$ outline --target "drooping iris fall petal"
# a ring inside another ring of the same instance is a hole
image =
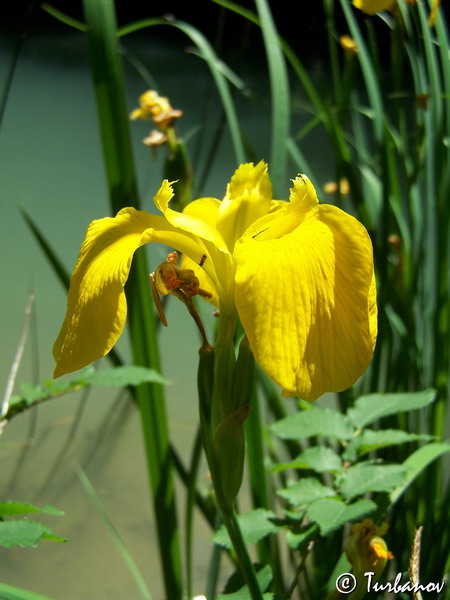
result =
[[[254,233],[259,223],[238,242],[234,254],[236,273],[235,299],[238,312],[256,358],[262,369],[283,388],[283,395],[293,395],[312,400],[327,391],[341,391],[351,386],[365,370],[372,355],[376,334],[376,305],[371,242],[364,227],[355,219],[334,206],[324,205],[315,206],[312,186],[308,180],[299,178],[295,181],[299,195],[302,184],[307,191],[296,211],[291,212],[291,224],[285,216],[285,235],[274,218],[272,233],[270,225],[258,235]],[[298,218],[303,205],[307,209],[302,220]]]
[[[174,243],[180,251],[193,256],[200,255],[204,250],[195,236],[172,226],[165,217],[126,207],[113,218],[105,218],[92,222],[87,231],[71,281],[68,297],[66,317],[53,348],[53,354],[56,360],[55,377],[78,369],[102,357],[110,351],[123,331],[127,313],[127,306],[124,287],[128,277],[134,252],[142,245],[152,241],[168,244]],[[161,203],[163,198],[170,199],[173,190],[165,181],[155,197],[155,202]]]

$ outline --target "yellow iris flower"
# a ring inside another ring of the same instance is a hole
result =
[[[76,370],[107,354],[119,337],[125,324],[127,307],[124,289],[134,251],[147,242],[159,242],[174,248],[183,254],[182,268],[194,268],[201,288],[212,294],[208,300],[220,309],[220,319],[229,319],[233,333],[236,319],[240,319],[256,359],[263,370],[280,385],[284,396],[293,395],[312,400],[327,391],[341,391],[353,384],[366,368],[372,356],[377,331],[375,282],[371,241],[364,227],[354,218],[333,205],[319,205],[315,190],[307,177],[300,175],[293,182],[289,202],[272,199],[272,189],[266,163],[243,164],[236,171],[227,187],[225,199],[203,198],[193,201],[180,213],[168,207],[174,191],[166,179],[154,197],[154,203],[162,214],[156,215],[126,207],[113,218],[106,218],[92,222],[88,229],[71,281],[66,318],[54,347],[56,363],[55,376]]]
[[[372,15],[385,10],[389,10],[395,5],[395,0],[353,0],[353,4],[354,6],[367,14]]]
[[[386,543],[382,536],[386,535],[389,525],[385,522],[380,526],[374,524],[372,519],[366,518],[361,522],[352,524],[352,532],[345,545],[345,551],[348,559],[352,566],[353,573],[357,579],[358,584],[354,592],[347,596],[351,600],[360,600],[365,596],[367,589],[367,573],[373,573],[371,581],[374,582],[378,581],[384,570],[387,562],[393,558],[393,554],[389,551]]]

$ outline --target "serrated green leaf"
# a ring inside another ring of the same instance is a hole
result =
[[[316,501],[308,506],[307,510],[307,514],[310,520],[318,524],[322,535],[326,535],[350,521],[357,521],[376,510],[377,506],[372,500],[362,499],[352,504],[346,504],[340,500],[324,498]]]
[[[303,439],[315,436],[322,436],[335,438],[345,440],[351,439],[354,434],[354,429],[346,416],[334,410],[327,408],[313,408],[313,409],[292,414],[285,418],[273,424],[270,428],[273,434],[282,439],[290,439],[294,440]]]
[[[340,457],[330,448],[323,446],[318,446],[305,449],[296,459],[288,463],[281,463],[275,466],[272,471],[276,472],[287,469],[312,469],[317,472],[332,472],[336,473],[341,471],[342,467],[342,462]]]
[[[275,533],[281,528],[269,519],[277,517],[272,511],[261,509],[256,509],[247,513],[237,517],[238,521],[245,544],[252,544],[256,543],[271,533]],[[232,545],[224,524],[222,525],[212,538],[213,542],[221,546],[231,549]]]
[[[15,546],[27,547],[31,546],[33,547],[37,546],[38,542],[44,539],[53,541],[64,542],[68,540],[54,535],[49,527],[32,520],[20,519],[0,521],[0,546],[7,548]]]
[[[26,590],[12,586],[0,582],[0,599],[3,600],[52,600],[51,598]]]
[[[404,461],[403,466],[406,471],[406,476],[404,482],[393,490],[390,495],[391,502],[394,503],[404,492],[416,477],[433,461],[443,455],[450,452],[450,443],[430,443],[418,449]]]
[[[167,385],[168,381],[156,370],[139,366],[129,365],[95,371],[82,378],[90,385],[107,386],[113,386],[122,387],[130,385],[134,386],[149,382],[153,382]]]
[[[64,514],[64,512],[53,507],[48,505],[41,507],[37,507],[31,504],[27,503],[23,503],[12,501],[4,501],[0,503],[0,516],[3,517],[35,513],[42,513],[59,516]]]
[[[273,577],[270,565],[264,565],[256,574],[257,581],[261,592],[265,592],[271,583]],[[218,600],[252,600],[252,597],[246,584],[236,591],[223,593],[218,595]],[[236,575],[240,581],[243,578],[235,572],[227,583],[226,590],[235,583]],[[272,600],[274,594],[270,593],[263,593],[263,600]]]
[[[343,455],[344,460],[355,461],[358,456],[361,456],[375,450],[393,445],[397,445],[413,441],[429,441],[433,437],[425,434],[417,434],[393,429],[377,430],[377,431],[366,429],[359,435],[350,441]]]
[[[384,465],[372,464],[368,462],[363,462],[350,466],[342,475],[339,480],[339,488],[344,497],[348,500],[370,491],[381,492],[390,492],[400,485],[405,481],[407,470],[403,465]]]
[[[372,423],[381,418],[400,412],[419,409],[431,404],[436,399],[436,391],[433,389],[428,389],[420,392],[383,394],[370,394],[357,399],[354,406],[347,411],[347,415],[350,420],[356,427],[360,428]]]
[[[30,384],[26,382],[22,382],[20,385],[21,392],[23,397],[30,403],[32,403],[43,398],[47,396],[46,390],[42,386],[38,384],[36,385]]]
[[[337,495],[334,489],[324,485],[316,479],[311,477],[303,479],[296,483],[286,488],[277,491],[277,494],[284,498],[293,506],[303,506],[321,498],[328,497],[332,497]]]
[[[309,526],[303,531],[300,533],[295,533],[291,530],[287,530],[286,535],[286,541],[289,547],[295,550],[301,551],[306,548],[311,539],[313,539],[318,531],[315,523]]]

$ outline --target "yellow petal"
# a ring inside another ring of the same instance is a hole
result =
[[[252,224],[246,231],[246,235],[256,239],[260,241],[278,238],[290,232],[298,226],[318,203],[316,192],[310,180],[304,175],[299,175],[293,182],[293,186],[291,189],[289,203],[284,201],[273,201],[271,205],[271,211]]]
[[[246,234],[236,246],[234,256],[236,266],[235,299],[240,318],[258,362],[264,371],[283,388],[283,395],[294,395],[311,401],[327,391],[341,391],[353,384],[366,368],[372,356],[376,333],[376,305],[371,242],[365,229],[357,220],[332,205],[312,206],[298,226],[279,238],[263,239]]]
[[[353,0],[353,4],[354,6],[367,14],[372,15],[385,10],[390,10],[393,6],[395,4],[395,0]]]
[[[150,214],[130,208],[125,208],[114,218],[107,218],[92,222],[88,229],[72,278],[68,297],[67,314],[53,351],[56,360],[55,377],[78,369],[107,354],[119,337],[125,324],[127,309],[126,300],[123,288],[128,276],[134,252],[142,245],[151,241],[158,242],[171,246],[196,261],[206,252],[210,253],[216,251],[194,235],[173,226],[163,216]],[[205,267],[211,280],[216,281],[215,266],[212,260]],[[164,184],[158,194],[170,194],[170,188]]]
[[[199,263],[202,256],[192,257],[183,253],[181,267],[193,269],[200,281],[200,286],[213,294],[211,301],[215,306],[219,306],[219,300],[224,304],[233,303],[233,288],[234,270],[230,253],[222,251],[223,238],[220,236],[219,240],[220,248],[215,247],[214,239],[210,242],[203,237],[206,258],[202,267],[199,269]],[[217,223],[221,202],[216,198],[204,197],[196,200],[188,204],[183,211],[183,215],[200,220],[215,231]],[[201,235],[202,230],[197,229]]]
[[[190,214],[188,207],[181,213],[169,208],[169,203],[173,195],[173,191],[168,181],[164,180],[160,189],[154,198],[154,202],[158,209],[162,212],[169,223],[173,226],[195,235],[214,244],[216,248],[226,253],[229,253],[226,244],[219,232],[206,220],[200,216]]]
[[[255,166],[251,163],[242,164],[236,171],[227,187],[227,193],[219,208],[219,217],[217,221],[217,228],[222,234],[231,253],[236,242],[253,222],[269,212],[272,200],[272,188],[265,163],[262,161]]]
[[[106,218],[92,222],[88,229],[72,278],[69,292],[66,317],[59,335],[55,343],[53,351],[56,362],[55,377],[76,370],[105,355],[111,349],[123,330],[127,309],[123,287],[128,277],[132,257],[135,251],[142,243],[142,234],[146,229],[160,226],[164,220],[162,216],[152,216],[145,212],[129,208],[122,211],[114,218]]]

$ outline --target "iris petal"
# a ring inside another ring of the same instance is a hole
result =
[[[354,6],[367,14],[372,15],[385,10],[390,10],[393,6],[396,0],[353,0],[353,4]]]
[[[353,384],[366,368],[372,355],[376,334],[376,311],[371,242],[365,229],[357,220],[329,204],[310,209],[300,224],[288,233],[278,238],[265,240],[246,234],[236,246],[234,256],[236,266],[235,299],[240,318],[258,362],[264,371],[283,387],[283,395],[295,395],[311,401],[326,391],[341,391]]]
[[[219,232],[206,220],[202,217],[192,215],[186,210],[182,213],[169,208],[169,203],[173,195],[173,191],[168,181],[164,180],[160,189],[154,198],[154,202],[158,209],[162,212],[169,223],[175,227],[213,243],[216,248],[226,253],[229,253],[226,244]]]
[[[136,249],[141,245],[142,233],[150,227],[159,227],[163,218],[133,209],[124,209],[114,218],[106,218],[92,222],[88,229],[72,278],[68,298],[67,315],[53,349],[54,356],[56,360],[55,377],[77,369],[101,357],[110,350],[122,332],[126,317],[127,308],[123,287],[128,277],[132,257]]]
[[[67,315],[53,349],[53,353],[56,361],[55,377],[78,369],[108,353],[121,334],[126,320],[127,305],[123,287],[128,277],[134,252],[143,244],[154,241],[169,245],[195,259],[204,253],[205,245],[195,236],[179,230],[171,225],[163,216],[150,214],[131,208],[125,208],[114,218],[106,218],[92,222],[88,229],[72,278],[68,298]]]
[[[227,187],[227,192],[224,199],[220,204],[217,224],[217,228],[222,234],[230,251],[232,251],[236,242],[253,222],[269,212],[272,200],[272,187],[268,173],[267,165],[262,161],[255,166],[251,163],[242,164],[236,171]]]

